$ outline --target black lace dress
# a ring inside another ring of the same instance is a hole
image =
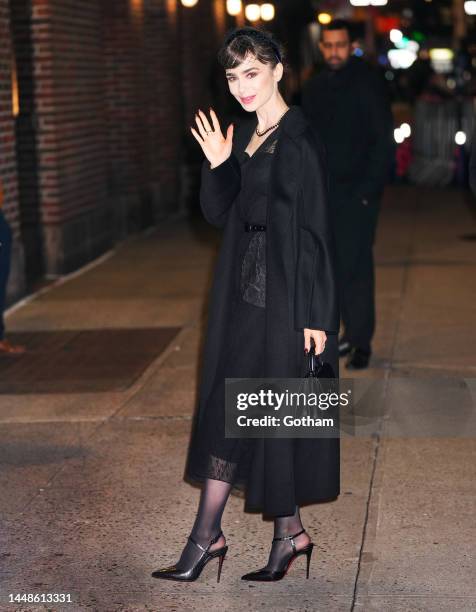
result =
[[[279,135],[279,125],[261,144],[251,157],[244,151],[239,154],[242,181],[240,194],[234,204],[238,209],[242,222],[236,257],[233,309],[214,384],[206,407],[204,419],[192,438],[190,450],[193,460],[189,462],[186,475],[193,480],[216,479],[232,483],[236,489],[244,489],[252,462],[255,439],[239,439],[225,438],[225,413],[224,409],[225,393],[225,378],[243,378],[264,377],[265,314],[266,302],[265,288],[266,272],[266,231],[244,231],[245,222],[256,225],[266,225],[267,194],[271,161]]]

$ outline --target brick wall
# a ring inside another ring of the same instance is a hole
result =
[[[223,96],[225,81],[221,69],[217,73],[216,53],[225,31],[231,24],[221,0],[203,0],[190,10],[176,0],[10,0],[15,51],[18,67],[20,95],[20,114],[16,123],[16,134],[19,181],[19,203],[21,234],[26,247],[26,266],[29,279],[64,273],[78,267],[106,250],[113,242],[180,209],[187,191],[198,194],[197,186],[190,187],[190,179],[203,155],[189,130],[196,107],[207,108]]]
[[[35,55],[35,68],[38,160],[41,171],[39,181],[46,265],[47,272],[51,274],[63,273],[75,268],[104,251],[111,242],[112,236],[106,198],[106,141],[104,107],[104,79],[101,42],[101,13],[97,0],[33,0],[32,26]]]
[[[180,15],[176,0],[167,2],[158,3],[153,0],[147,0],[145,6],[145,28],[144,32],[146,60],[145,66],[147,87],[145,105],[148,138],[147,143],[147,154],[151,188],[154,196],[156,219],[176,210],[180,204],[181,194],[180,190],[184,132],[183,113],[182,70],[180,48]]]
[[[20,114],[17,130],[17,143],[20,184],[20,203],[23,235],[27,250],[27,267],[30,276],[37,276],[43,272],[52,275],[61,274],[76,268],[103,252],[111,243],[113,234],[107,207],[106,156],[106,139],[104,109],[104,80],[101,41],[101,10],[96,0],[84,0],[80,3],[70,0],[13,0],[11,4],[16,57],[19,68],[20,100]]]
[[[12,80],[13,58],[11,42],[9,4],[8,0],[0,0],[0,136],[0,179],[4,187],[5,199],[3,212],[12,229],[13,235],[12,260],[8,292],[9,300],[21,294],[24,288],[23,255],[22,245],[19,239],[20,233],[15,146],[15,127],[13,113],[11,84]]]
[[[146,118],[144,110],[144,52],[143,47],[144,9],[142,0],[116,0],[112,2],[105,0],[102,3],[102,39],[105,85],[105,104],[108,140],[108,155],[107,166],[110,195],[118,215],[120,235],[125,235],[127,231],[139,226],[141,191],[147,176],[143,144],[146,139]]]

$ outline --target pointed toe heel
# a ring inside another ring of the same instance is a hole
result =
[[[187,570],[180,570],[174,565],[158,569],[150,574],[154,578],[188,582],[195,581],[200,575],[204,567],[211,559],[218,558],[219,564],[218,563],[217,582],[220,582],[223,562],[228,550],[228,546],[209,552],[210,547],[223,535],[221,530],[220,533],[211,540],[207,547],[202,546],[189,535],[189,540],[203,552],[192,567]]]
[[[290,541],[293,551],[290,557],[286,560],[282,569],[274,570],[269,570],[265,568],[260,569],[254,572],[249,573],[242,576],[242,580],[255,581],[274,581],[281,580],[285,576],[296,558],[302,555],[306,555],[307,560],[306,569],[306,578],[309,579],[310,563],[312,554],[314,547],[314,543],[310,542],[306,547],[297,551],[294,539],[295,538],[305,532],[304,528],[302,531],[292,536],[286,536],[279,538],[274,538],[273,541]]]

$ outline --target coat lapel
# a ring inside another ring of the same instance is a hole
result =
[[[247,118],[243,121],[239,123],[239,126],[234,136],[233,141],[232,149],[234,153],[238,156],[242,154],[246,148],[251,138],[257,122],[255,115],[253,118]]]
[[[300,168],[300,155],[298,145],[294,140],[306,128],[306,120],[300,108],[292,105],[282,120],[282,134],[278,141],[270,171],[270,188],[268,200],[268,222],[272,224],[270,228],[274,235],[278,233],[280,240],[289,229],[289,221],[295,201],[295,197]]]

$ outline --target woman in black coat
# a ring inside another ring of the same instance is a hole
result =
[[[299,378],[306,372],[306,354],[314,342],[316,352],[338,372],[337,335],[339,324],[335,275],[334,250],[327,200],[327,182],[320,143],[298,106],[288,107],[277,88],[283,73],[283,49],[268,33],[254,28],[242,28],[229,34],[219,55],[232,94],[253,119],[228,126],[224,137],[216,114],[210,108],[210,119],[200,110],[196,116],[196,127],[190,129],[207,157],[203,162],[200,201],[206,221],[224,230],[211,293],[198,408],[186,469],[186,478],[204,483],[195,523],[178,563],[151,573],[155,578],[194,581],[210,558],[219,557],[219,574],[227,548],[220,521],[232,486],[245,490],[245,511],[257,511],[274,518],[274,537],[267,566],[242,577],[247,580],[273,581],[283,577],[295,556],[307,555],[308,569],[313,545],[300,520],[299,506],[336,498],[339,493],[339,438],[235,439],[224,437],[224,378]]]

